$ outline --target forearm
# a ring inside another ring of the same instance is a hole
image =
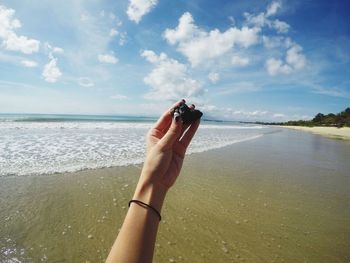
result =
[[[155,212],[148,208],[143,207],[136,203],[131,203],[131,204],[119,234],[106,261],[108,263],[116,262],[127,263],[152,262],[154,248],[159,222],[159,218]],[[167,189],[159,185],[145,184],[140,180],[133,197],[134,200],[138,200],[150,205],[161,212],[161,210]]]
[[[187,114],[191,114],[196,112],[194,104],[191,108],[183,106],[186,100],[181,100],[163,114],[154,126],[150,131],[147,137],[147,154],[143,169],[133,199],[144,202],[140,204],[136,202],[131,204],[119,234],[106,261],[108,263],[148,263],[152,262],[153,255],[157,232],[160,220],[159,215],[156,211],[160,212],[168,189],[173,186],[180,172],[187,147],[188,147],[200,123],[199,119],[190,124],[183,125],[182,117],[179,115],[180,105],[187,109]],[[156,210],[151,209],[150,206]]]

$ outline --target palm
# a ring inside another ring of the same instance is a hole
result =
[[[163,114],[147,135],[147,154],[144,167],[145,172],[142,174],[147,174],[143,179],[153,183],[161,184],[167,188],[170,188],[175,182],[180,172],[183,162],[186,150],[190,143],[199,125],[199,120],[198,120],[190,125],[185,125],[180,121],[174,121],[170,110]],[[180,100],[178,103],[174,104],[173,108],[185,102]]]
[[[179,174],[182,167],[183,162],[186,148],[179,142],[174,143],[171,148],[165,147],[155,147],[163,137],[165,134],[155,129],[152,129],[149,134],[147,141],[147,152],[152,151],[157,151],[155,153],[158,157],[160,162],[159,165],[159,172],[161,183],[168,187],[168,188],[172,186],[176,180]]]

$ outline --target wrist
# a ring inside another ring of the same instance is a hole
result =
[[[151,183],[147,183],[139,181],[134,194],[133,199],[141,201],[153,207],[159,211],[160,213],[167,192],[167,188],[159,184]]]

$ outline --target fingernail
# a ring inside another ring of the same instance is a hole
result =
[[[174,118],[175,122],[178,122],[181,118],[180,114],[177,112],[174,113]]]

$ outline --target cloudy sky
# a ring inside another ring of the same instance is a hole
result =
[[[310,118],[318,112],[339,112],[350,105],[350,5],[345,1],[310,1],[213,0],[119,0],[109,1],[87,0],[56,1],[44,0],[0,0],[0,113],[65,113],[88,114],[120,114],[156,116],[174,100],[184,98],[200,107],[208,117],[235,120],[281,120]]]

